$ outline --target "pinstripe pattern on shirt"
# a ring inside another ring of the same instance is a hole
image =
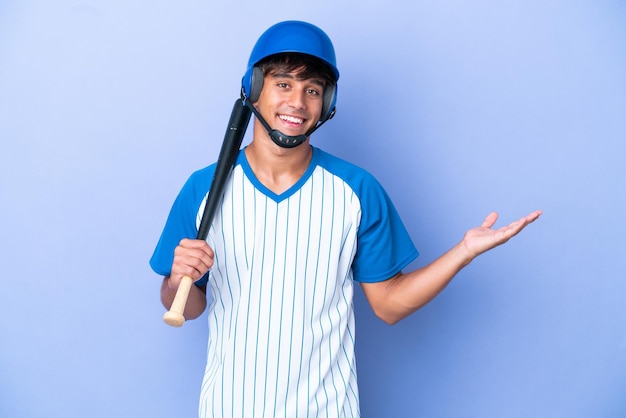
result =
[[[210,294],[209,319],[210,337],[206,370],[201,392],[200,412],[202,417],[357,417],[359,413],[354,350],[353,284],[351,266],[356,249],[356,236],[362,210],[353,190],[340,178],[318,165],[287,198],[276,198],[252,181],[242,166],[237,164],[226,189],[223,204],[214,221],[208,240],[217,255],[209,281]]]

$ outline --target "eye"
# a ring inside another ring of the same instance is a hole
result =
[[[321,94],[319,90],[315,89],[307,89],[307,94],[317,96]]]
[[[285,89],[289,87],[289,84],[284,82],[280,82],[276,84],[278,88]]]

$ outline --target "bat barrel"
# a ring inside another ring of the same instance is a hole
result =
[[[202,240],[206,240],[214,216],[221,199],[224,187],[234,164],[240,149],[243,138],[251,116],[251,110],[243,103],[242,99],[237,99],[234,105],[219,155],[211,185],[196,238]],[[190,277],[183,277],[176,294],[170,310],[164,314],[163,319],[168,325],[179,327],[183,325],[185,321],[183,314],[193,282]]]
[[[215,213],[220,202],[224,187],[239,152],[243,138],[251,116],[251,111],[248,107],[244,105],[242,99],[237,99],[233,107],[216,166],[211,186],[198,232],[197,239],[205,240]]]

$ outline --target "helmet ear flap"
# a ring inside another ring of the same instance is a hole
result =
[[[337,87],[335,83],[327,86],[324,90],[323,99],[323,105],[321,115],[321,121],[325,121],[332,118],[334,115],[335,108]]]
[[[253,66],[250,83],[250,91],[248,99],[249,99],[251,103],[255,103],[259,98],[261,91],[263,87],[264,80],[264,76],[262,71],[259,67]]]

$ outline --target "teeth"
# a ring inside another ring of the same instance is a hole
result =
[[[304,120],[300,118],[292,117],[294,116],[283,115],[279,115],[279,117],[280,119],[288,122],[300,124],[303,123]]]

